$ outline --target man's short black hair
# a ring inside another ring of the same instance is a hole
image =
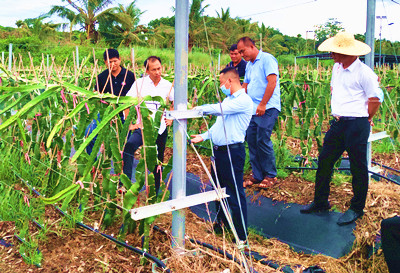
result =
[[[109,48],[110,49],[106,49],[103,55],[104,61],[107,61],[107,50],[108,52],[108,59],[117,58],[119,58],[119,53],[117,49]]]
[[[235,77],[235,78],[239,79],[239,77],[240,79],[239,74],[235,67],[225,67],[224,69],[220,71],[220,74],[224,74],[229,73],[233,74]]]
[[[237,44],[232,44],[232,45],[229,50],[232,51],[238,50],[237,49]]]
[[[255,45],[255,43],[250,37],[246,36],[241,38],[240,38],[237,43],[242,42],[245,44],[245,45],[251,43],[254,47]]]
[[[161,65],[162,63],[160,57],[155,56],[151,56],[147,58],[144,62],[144,66],[147,70],[148,66],[147,65],[149,61],[152,62],[156,61],[157,59],[160,63]]]

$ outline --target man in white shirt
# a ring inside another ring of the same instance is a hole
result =
[[[162,67],[160,58],[155,56],[149,56],[144,63],[147,75],[137,80],[128,92],[126,96],[139,97],[141,98],[149,95],[153,97],[158,96],[173,103],[174,97],[174,92],[173,85],[168,81],[161,77]],[[141,146],[143,145],[142,136],[142,125],[139,120],[138,122],[130,127],[131,133],[124,148],[123,157],[124,166],[123,171],[131,180],[132,178],[133,164],[135,151]],[[160,125],[156,142],[157,148],[158,160],[163,163],[165,147],[168,135],[168,131],[166,127],[172,125],[172,120],[166,120],[164,112]],[[147,108],[152,112],[151,116],[154,119],[160,105],[159,101],[145,101]],[[156,165],[153,172],[155,177],[155,183],[156,191],[157,193],[160,186],[161,177],[160,174],[161,170],[156,168],[159,167]],[[124,112],[127,117],[129,110]]]
[[[382,91],[379,87],[378,78],[374,71],[359,60],[358,56],[368,54],[371,50],[369,46],[362,42],[355,40],[354,35],[344,32],[340,32],[335,36],[328,39],[319,46],[319,51],[330,51],[335,63],[333,67],[331,83],[331,110],[334,117],[329,130],[325,136],[322,150],[318,159],[318,169],[316,174],[314,202],[302,209],[300,213],[310,213],[328,211],[330,207],[328,200],[330,189],[330,183],[334,164],[342,155],[345,150],[348,152],[352,176],[353,196],[350,207],[338,220],[337,225],[347,225],[362,217],[368,189],[368,179],[367,144],[373,117],[377,111],[383,99]]]

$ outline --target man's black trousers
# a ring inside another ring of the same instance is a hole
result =
[[[367,145],[370,132],[370,125],[367,117],[362,117],[358,118],[343,118],[339,120],[335,120],[331,122],[331,126],[324,139],[323,147],[318,159],[318,169],[316,174],[314,203],[319,204],[323,204],[327,202],[329,196],[331,179],[335,162],[341,157],[344,151],[348,152],[350,163],[350,168],[352,176],[353,197],[351,200],[350,208],[357,212],[361,213],[364,209],[368,188],[368,182]]]

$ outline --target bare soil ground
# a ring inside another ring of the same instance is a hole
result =
[[[0,239],[2,238],[14,246],[8,247],[0,245],[0,272],[152,272],[150,263],[141,264],[140,256],[127,249],[118,247],[98,234],[87,230],[66,228],[61,225],[60,215],[49,205],[46,209],[46,222],[51,223],[56,222],[44,241],[40,241],[39,248],[43,255],[41,268],[25,263],[18,252],[20,242],[14,238],[15,226],[13,222],[0,222]],[[266,239],[251,233],[249,239],[251,249],[282,265],[291,265],[295,272],[302,272],[302,268],[317,265],[329,272],[388,272],[381,249],[372,258],[367,258],[368,247],[373,246],[380,227],[380,220],[399,214],[400,202],[400,186],[383,180],[371,182],[364,217],[357,221],[357,226],[354,232],[356,238],[353,249],[349,254],[337,260],[323,255],[308,255],[294,252],[289,246],[274,239]],[[150,253],[161,259],[169,258],[166,263],[173,272],[221,272],[228,267],[233,272],[244,272],[237,264],[212,251],[186,240],[186,249],[196,250],[196,255],[180,256],[170,249],[171,239],[168,235],[153,231],[151,235],[151,246]],[[246,189],[247,195],[253,195],[255,201],[260,194],[276,200],[304,204],[308,203],[313,199],[314,183],[303,178],[300,172],[292,172],[287,178],[279,180],[273,187],[257,192],[252,188]],[[211,225],[201,220],[188,210],[186,215],[186,233],[189,237],[211,244],[234,254],[238,253],[228,236],[218,236],[213,233]],[[351,184],[346,182],[338,186],[332,185],[330,199],[331,204],[340,211],[345,211],[348,207],[350,199],[352,195]],[[189,151],[187,159],[188,171],[199,175],[203,181],[208,180],[195,154]],[[398,160],[393,154],[375,154],[373,160],[396,169],[400,168]],[[170,232],[172,214],[166,214],[156,219],[156,225]],[[125,239],[131,246],[141,248],[141,238],[136,234],[130,234]],[[270,267],[253,262],[254,266],[258,272],[277,272]],[[298,141],[290,138],[288,145],[295,155],[298,151]],[[86,220],[88,224],[93,226],[92,219],[100,219],[100,211],[90,214]],[[110,234],[116,234],[118,230],[118,224],[103,232]],[[203,157],[209,169],[211,163],[207,157]],[[172,154],[171,149],[167,149],[166,154],[167,159]],[[303,267],[294,267],[299,264]]]

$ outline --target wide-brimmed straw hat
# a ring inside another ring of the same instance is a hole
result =
[[[338,53],[346,55],[355,56],[359,56],[368,54],[372,49],[366,44],[360,41],[356,40],[352,34],[343,31],[338,33],[334,36],[324,41],[318,48],[319,51],[325,51]]]

